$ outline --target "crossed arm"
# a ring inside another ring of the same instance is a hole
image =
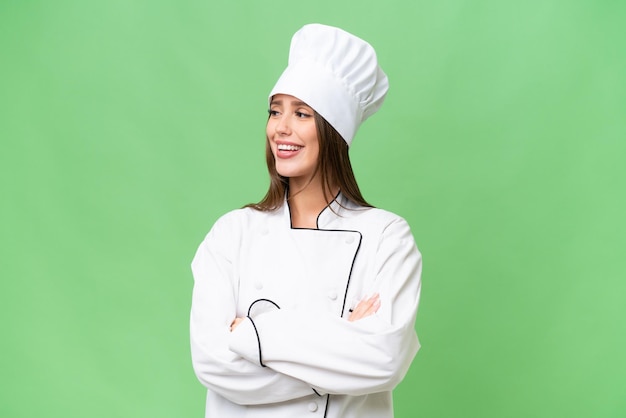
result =
[[[195,279],[191,317],[191,340],[194,368],[200,381],[210,389],[237,404],[266,404],[294,399],[317,393],[359,395],[392,389],[402,378],[419,346],[413,327],[420,289],[421,257],[415,248],[407,226],[401,224],[390,227],[389,234],[393,235],[392,245],[379,245],[380,262],[375,265],[379,279],[379,293],[358,303],[346,318],[323,314],[279,309],[250,318],[232,318],[236,308],[236,286],[228,278],[232,276],[232,266],[222,240],[209,237],[200,247],[192,265]]]
[[[379,294],[375,294],[368,298],[361,300],[354,309],[348,317],[348,321],[352,322],[372,315],[376,313],[380,307],[381,303]],[[230,328],[231,332],[235,330],[238,325],[246,318],[242,317],[237,317],[232,321]]]

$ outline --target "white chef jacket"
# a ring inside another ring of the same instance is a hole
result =
[[[190,326],[192,360],[196,375],[207,388],[206,418],[291,418],[295,417],[370,418],[393,417],[391,390],[401,381],[420,346],[414,327],[420,292],[421,258],[408,225],[401,217],[381,209],[358,207],[340,194],[318,217],[316,230],[292,228],[288,203],[274,212],[262,212],[249,208],[239,209],[228,213],[219,219],[201,244],[192,262],[194,281]],[[376,314],[353,322],[347,320],[351,310],[360,300],[375,293],[380,293],[381,306]],[[235,317],[247,317],[232,333],[229,328]]]

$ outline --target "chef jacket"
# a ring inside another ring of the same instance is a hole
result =
[[[404,377],[420,345],[414,327],[420,293],[421,258],[408,225],[401,217],[384,210],[357,206],[341,194],[317,216],[317,229],[292,228],[288,203],[271,213],[245,208],[229,212],[218,220],[199,247],[192,263],[194,282],[190,323],[192,361],[197,378],[207,387],[206,418],[291,418],[295,417],[384,418],[393,416],[391,391]],[[381,308],[373,315],[350,323],[347,318],[359,301],[376,293],[380,294]],[[229,328],[235,317],[246,317],[232,333]]]

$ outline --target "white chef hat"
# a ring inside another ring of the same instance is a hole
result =
[[[376,54],[372,46],[363,40],[338,28],[317,24],[308,24],[295,33],[291,41],[288,65],[269,95],[269,101],[275,94],[287,94],[296,97],[309,105],[336,129],[349,146],[360,124],[379,109],[383,102],[388,89],[388,78],[378,65]]]

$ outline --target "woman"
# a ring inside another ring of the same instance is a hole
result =
[[[372,47],[364,41],[335,27],[306,24],[292,39],[288,66],[271,92],[267,134],[266,156],[271,182],[269,190],[263,201],[229,213],[219,219],[201,244],[192,263],[194,283],[191,317],[191,343],[194,368],[199,379],[207,388],[206,417],[370,417],[393,417],[391,391],[402,379],[419,347],[414,325],[420,290],[421,259],[406,221],[392,213],[371,207],[361,196],[348,158],[348,149],[360,123],[380,108],[388,88],[387,78],[379,67]]]

